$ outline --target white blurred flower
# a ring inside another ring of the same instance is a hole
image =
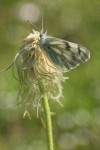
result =
[[[19,3],[16,7],[16,13],[17,17],[24,21],[29,20],[35,23],[36,22],[38,21],[41,15],[40,16],[41,12],[40,14],[40,10],[38,6],[39,5],[37,5],[33,3]]]

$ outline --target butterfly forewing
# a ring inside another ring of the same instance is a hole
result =
[[[80,64],[81,62],[85,62],[86,61],[90,58],[90,54],[88,50],[84,47],[81,45],[67,41],[60,39],[49,36],[47,36],[42,44],[42,49],[46,52],[49,57],[53,62],[55,64],[65,71],[69,71],[69,70],[74,68]]]

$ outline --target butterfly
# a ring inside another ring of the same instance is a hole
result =
[[[50,36],[46,35],[42,32],[40,32],[40,37],[39,46],[41,47],[43,51],[45,51],[54,64],[55,64],[66,71],[70,71],[72,69],[80,65],[81,62],[83,62],[83,63],[87,61],[90,57],[90,52],[87,50],[88,49],[79,44],[74,43],[64,40]]]

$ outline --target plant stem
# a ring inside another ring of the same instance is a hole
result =
[[[46,128],[48,143],[48,150],[54,150],[53,147],[53,141],[52,128],[52,124],[50,110],[48,99],[48,94],[46,90],[46,88],[44,82],[42,82],[42,86],[40,86],[40,89],[43,95],[42,101],[43,103],[44,112],[45,116]]]

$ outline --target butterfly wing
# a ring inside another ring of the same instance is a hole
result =
[[[52,61],[52,62],[56,65],[61,69],[63,69],[63,71],[68,71],[80,65],[81,62],[85,62],[90,58],[90,54],[88,50],[84,47],[81,45],[67,41],[60,39],[49,36],[46,36],[45,41],[44,39],[40,39],[42,40],[41,44],[40,44],[42,49],[46,52],[48,56]]]

